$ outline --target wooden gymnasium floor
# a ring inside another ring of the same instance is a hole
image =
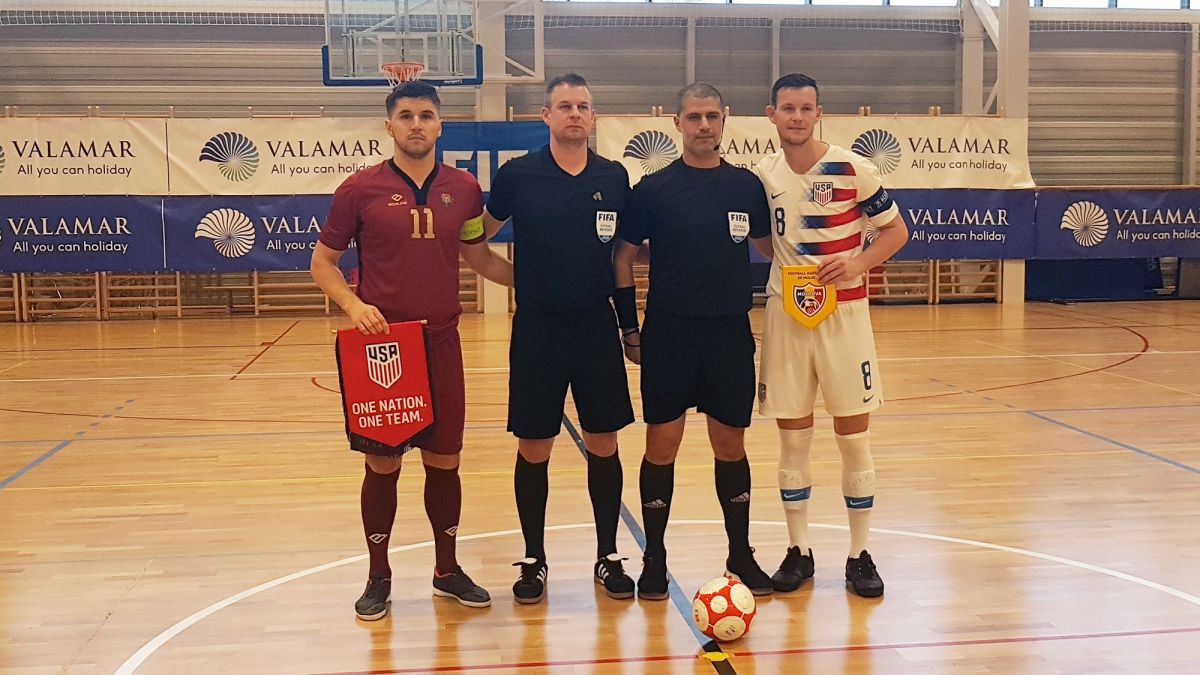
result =
[[[551,462],[550,595],[542,606],[514,606],[509,589],[522,551],[511,488],[515,444],[504,431],[508,320],[472,315],[462,321],[469,393],[460,553],[464,566],[495,595],[491,609],[471,610],[430,596],[431,536],[422,511],[419,461],[404,468],[392,559],[395,575],[393,615],[380,623],[357,623],[350,608],[366,577],[357,503],[362,461],[345,449],[330,348],[336,317],[1,325],[0,346],[0,673],[292,673],[401,672],[715,673],[673,602],[611,601],[597,591],[590,578],[594,549],[583,459],[565,433]],[[818,417],[813,514],[817,578],[798,593],[763,600],[750,636],[727,646],[736,673],[1198,673],[1200,664],[1200,302],[879,307],[873,310],[889,402],[873,419],[879,486],[872,549],[887,584],[886,596],[875,602],[849,596],[841,583],[847,536],[829,418]],[[680,458],[669,546],[671,568],[686,595],[723,569],[723,538],[702,421],[692,419]],[[752,536],[764,568],[775,569],[787,542],[775,485],[776,432],[771,421],[757,419],[748,435],[755,483]],[[621,434],[626,502],[638,517],[636,481],[644,428],[636,424]],[[628,524],[621,525],[620,546],[636,576],[640,552]]]

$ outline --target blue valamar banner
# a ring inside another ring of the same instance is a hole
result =
[[[1089,190],[1047,189],[1039,190],[1036,216],[1038,233],[1035,258],[1048,259],[1109,258],[1200,257],[1200,188],[1165,189],[1117,189]]]
[[[97,196],[93,197],[0,197],[0,273],[29,272],[151,272],[165,269],[162,198],[156,197]]]
[[[898,189],[891,192],[910,231],[909,240],[895,258],[901,260],[962,259],[1022,259],[1032,257],[1035,247],[1035,194],[1033,190],[972,189]]]

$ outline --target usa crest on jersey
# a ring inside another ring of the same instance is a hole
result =
[[[783,285],[783,297],[785,310],[790,317],[808,329],[814,329],[836,309],[836,291],[833,284],[819,284],[817,274],[817,266],[785,266],[780,268]]]
[[[599,239],[602,243],[607,243],[612,239],[615,234],[617,225],[617,213],[612,211],[596,211],[596,232]]]
[[[820,206],[825,206],[832,202],[834,187],[832,182],[815,182],[813,185],[813,201]]]
[[[729,235],[734,243],[741,243],[748,235],[750,230],[749,213],[737,212],[728,212],[728,217]]]
[[[384,343],[367,345],[365,349],[367,364],[367,371],[369,379],[383,388],[389,388],[399,380],[402,374],[402,367],[399,350],[399,346],[397,342]]]

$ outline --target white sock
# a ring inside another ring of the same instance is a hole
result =
[[[867,548],[875,487],[875,470],[869,446],[869,430],[858,433],[846,435],[836,435],[836,441],[842,456],[842,487],[847,507],[850,536],[850,546],[849,557],[856,558]]]
[[[807,555],[809,550],[808,535],[808,509],[812,486],[811,463],[811,447],[814,429],[810,428],[796,430],[779,428],[781,447],[779,461],[778,482],[789,535],[789,546],[798,546],[802,554]]]

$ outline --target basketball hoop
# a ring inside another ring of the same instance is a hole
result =
[[[425,69],[425,65],[418,62],[395,62],[381,65],[381,69],[393,87],[401,83],[408,82],[416,80]]]

